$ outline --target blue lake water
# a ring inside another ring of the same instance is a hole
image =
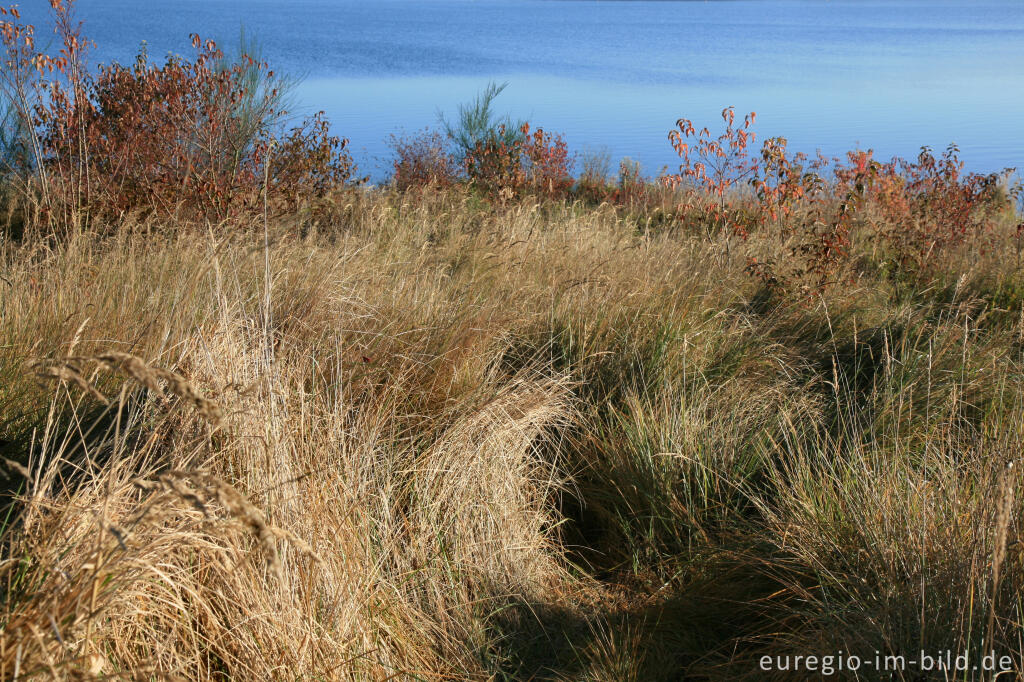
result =
[[[681,115],[716,129],[722,107],[733,105],[739,114],[756,110],[758,137],[786,136],[792,149],[838,155],[853,147],[874,148],[880,156],[913,156],[923,144],[940,149],[956,141],[970,168],[985,171],[1024,165],[1024,0],[800,0],[663,1],[535,0],[146,0],[79,0],[79,14],[103,61],[130,62],[144,39],[153,58],[171,52],[188,54],[190,31],[234,47],[241,26],[258,38],[273,69],[306,76],[297,93],[299,113],[325,109],[337,133],[347,136],[359,164],[378,177],[387,166],[387,135],[437,124],[437,111],[451,112],[492,80],[510,82],[496,104],[514,116],[563,133],[571,149],[606,148],[614,158],[632,156],[652,175],[676,158],[665,136]],[[27,15],[42,14],[44,0],[22,0]]]

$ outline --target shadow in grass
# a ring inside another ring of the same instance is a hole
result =
[[[766,579],[752,564],[737,563],[730,567],[721,566],[701,579],[651,592],[638,592],[606,582],[607,595],[598,606],[570,608],[548,604],[511,602],[490,616],[493,646],[480,653],[482,661],[496,680],[664,681],[685,679],[728,680],[756,666],[756,654],[744,655],[742,642],[751,641],[771,627],[763,610],[755,606],[778,589],[778,584]]]
[[[143,408],[144,398],[140,393],[128,398],[119,410],[117,404],[106,406],[93,400],[78,407],[59,410],[46,421],[47,415],[43,413],[38,420],[19,423],[18,428],[7,431],[12,434],[0,444],[0,465],[0,532],[4,532],[19,515],[18,497],[26,491],[24,468],[34,464],[30,459],[33,454],[38,460],[42,448],[47,447],[47,458],[59,457],[60,463],[55,479],[55,486],[71,494],[88,481],[89,472],[103,470],[115,452],[130,449],[140,442],[146,432]],[[45,447],[39,442],[45,432],[51,434],[52,443]],[[6,556],[6,546],[1,550]],[[0,430],[7,424],[0,424]]]

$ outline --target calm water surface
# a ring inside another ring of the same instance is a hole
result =
[[[153,57],[173,52],[188,54],[190,31],[236,46],[240,25],[260,39],[265,57],[276,70],[306,75],[297,95],[299,112],[326,110],[337,132],[349,138],[360,165],[378,175],[386,166],[388,134],[436,124],[438,110],[450,112],[493,79],[511,83],[498,102],[499,108],[565,135],[571,149],[606,147],[613,156],[639,159],[651,174],[675,159],[665,136],[680,115],[714,126],[724,105],[758,112],[758,136],[786,135],[794,148],[833,155],[859,145],[884,155],[913,156],[923,144],[939,148],[956,141],[971,168],[988,171],[1024,163],[1024,0],[749,0],[698,2],[674,1],[503,0],[146,0],[79,0],[79,13],[103,60],[130,63],[143,39]],[[22,0],[29,15],[45,6],[43,0]]]

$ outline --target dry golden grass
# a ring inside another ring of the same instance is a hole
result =
[[[744,274],[745,247],[785,257],[787,246],[766,240],[739,247],[652,228],[651,217],[577,205],[489,207],[461,193],[408,197],[378,190],[339,195],[330,220],[281,219],[264,235],[236,226],[212,226],[206,235],[139,223],[101,239],[78,234],[54,249],[4,243],[0,273],[0,453],[11,462],[3,536],[0,679],[679,679],[683,676],[765,678],[757,659],[767,653],[995,648],[1021,664],[1020,464],[1023,313],[1019,276],[1000,252],[924,283],[892,279],[865,241],[854,283],[812,300],[772,299]]]

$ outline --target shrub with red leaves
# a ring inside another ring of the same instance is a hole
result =
[[[570,172],[571,163],[566,144],[561,135],[546,133],[540,127],[531,133],[529,124],[524,124],[521,130],[524,136],[522,155],[525,174],[526,192],[550,199],[560,199],[566,197],[574,182]]]
[[[416,134],[401,136],[391,135],[387,143],[396,155],[393,164],[393,181],[396,188],[402,191],[415,190],[427,187],[444,188],[451,187],[460,179],[462,168],[448,148],[446,137],[437,131],[426,129]]]
[[[939,158],[927,147],[923,147],[917,159],[912,161],[897,158],[888,163],[871,165],[866,177],[872,203],[878,208],[877,234],[891,246],[902,266],[918,270],[927,270],[935,256],[945,250],[969,242],[983,246],[989,237],[996,217],[1007,208],[1007,202],[998,191],[999,181],[1008,171],[987,174],[965,173],[957,146],[951,144]]]
[[[560,199],[567,196],[574,183],[570,170],[571,162],[564,139],[560,135],[547,133],[540,127],[532,132],[529,124],[523,124],[517,136],[506,135],[505,126],[499,126],[497,134],[477,143],[476,147],[465,157],[466,171],[471,183],[489,195],[505,200],[525,196],[535,196],[551,199]]]
[[[719,136],[713,136],[707,127],[697,130],[690,119],[680,118],[668,137],[681,162],[678,173],[666,176],[664,182],[674,190],[685,184],[693,186],[702,196],[702,209],[716,226],[734,232],[743,238],[747,238],[747,225],[730,209],[729,200],[733,188],[749,181],[757,172],[759,162],[748,155],[748,147],[756,138],[751,128],[756,118],[756,112],[749,113],[739,126],[735,124],[735,108],[727,107],[720,113],[726,128]]]
[[[34,139],[32,171],[38,180],[40,208],[51,224],[69,225],[88,218],[112,219],[128,211],[158,212],[186,217],[220,219],[257,209],[264,192],[289,204],[319,196],[352,178],[354,167],[344,140],[331,135],[321,113],[292,130],[277,129],[276,122],[284,117],[275,91],[254,90],[254,84],[271,82],[273,75],[268,66],[246,55],[229,64],[215,44],[193,35],[194,59],[170,58],[163,65],[152,65],[142,53],[131,68],[116,64],[100,67],[94,76],[84,68],[87,42],[82,35],[81,24],[72,21],[72,2],[50,0],[63,46],[56,57],[36,51],[32,27],[21,24],[16,10],[7,9],[0,30],[10,68],[0,84]]]

